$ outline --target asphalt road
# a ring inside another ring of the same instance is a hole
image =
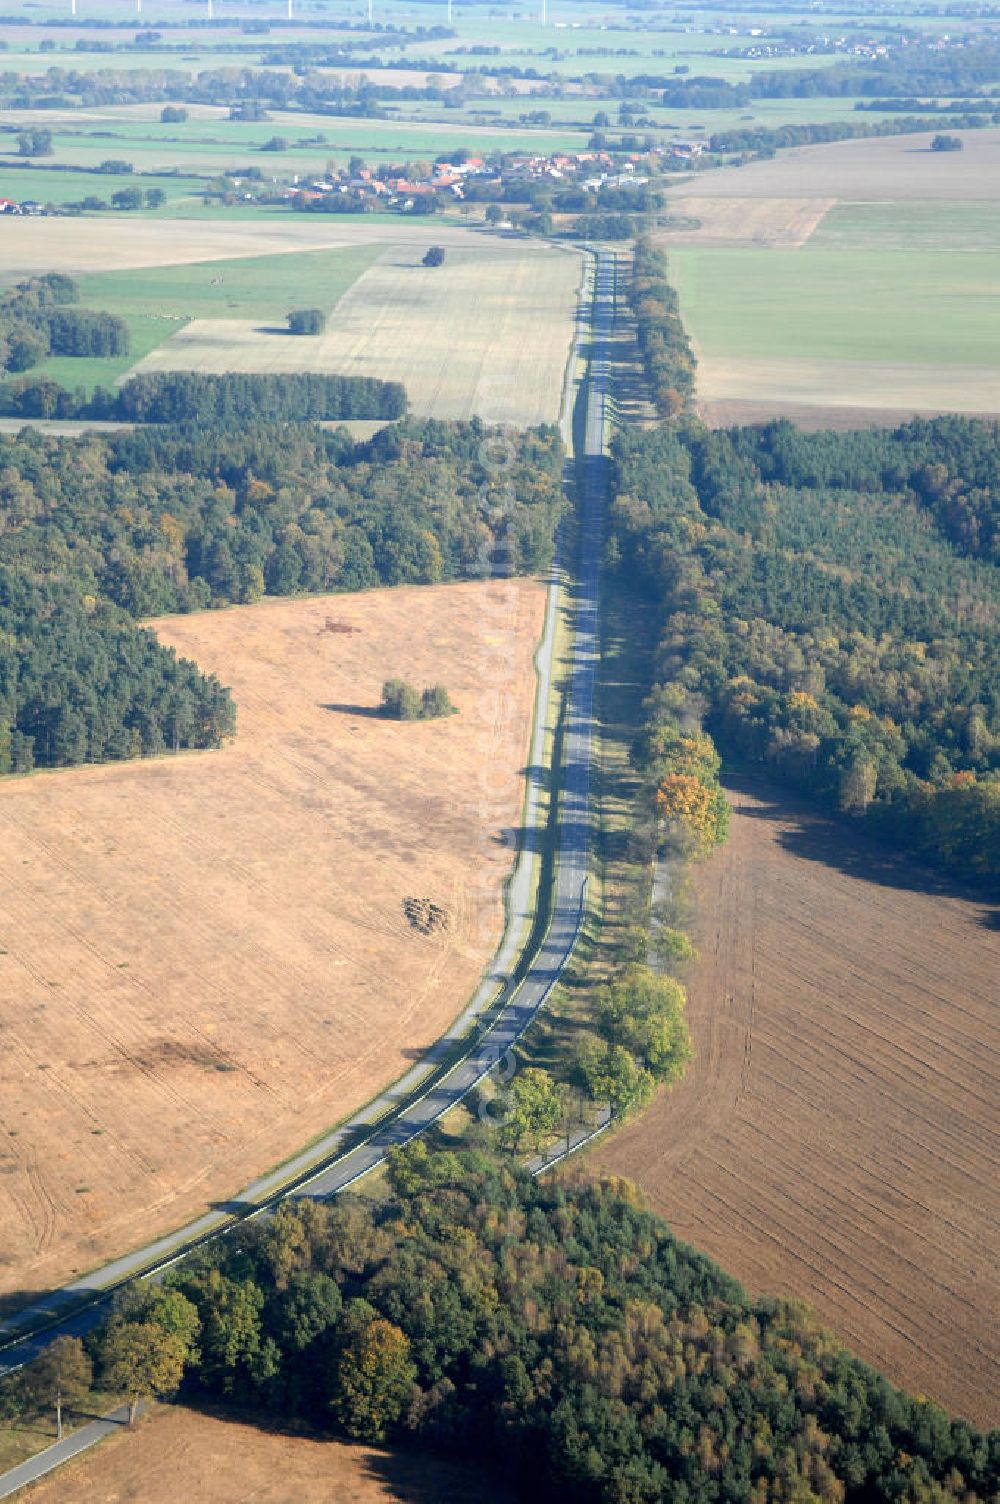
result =
[[[8,1498],[29,1484],[37,1480],[128,1424],[129,1407],[126,1403],[109,1414],[85,1425],[70,1435],[0,1476],[0,1500]]]
[[[237,1214],[290,1194],[323,1199],[336,1194],[383,1162],[390,1150],[418,1136],[504,1062],[506,1054],[545,1003],[573,950],[584,908],[588,862],[593,699],[598,658],[598,582],[608,462],[604,452],[608,379],[607,338],[614,318],[615,258],[611,253],[596,254],[592,306],[580,319],[580,341],[589,365],[580,484],[580,555],[577,574],[567,593],[573,628],[564,738],[563,779],[559,805],[556,867],[550,928],[522,980],[512,975],[532,917],[534,858],[523,850],[509,887],[507,930],[491,969],[457,1023],[410,1072],[351,1121],[245,1189],[230,1207]],[[111,1290],[132,1279],[155,1276],[195,1246],[228,1229],[229,1212],[215,1210],[168,1236],[120,1258],[0,1323],[0,1374],[28,1363],[57,1333],[82,1334],[102,1319]],[[530,766],[541,767],[552,662],[552,641],[558,595],[552,587],[544,641],[539,652],[539,705]],[[539,830],[540,783],[530,784],[524,822],[529,830]],[[471,1052],[464,1045],[485,1013],[480,1038]],[[445,1062],[463,1050],[461,1057],[448,1069]]]

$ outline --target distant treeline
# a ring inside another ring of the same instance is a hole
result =
[[[481,423],[408,422],[356,445],[345,431],[242,420],[66,439],[29,430],[0,443],[0,772],[216,744],[233,730],[234,709],[227,692],[157,644],[134,623],[148,616],[308,591],[345,590],[516,573],[545,565],[563,504],[561,443],[554,427],[514,434],[510,458],[500,475],[482,459],[488,431]]]
[[[887,120],[871,121],[855,119],[815,124],[791,124],[774,128],[733,126],[712,134],[709,143],[711,152],[718,156],[745,154],[768,155],[785,148],[855,139],[881,138],[899,135],[925,133],[939,130],[942,122],[941,117],[898,116]],[[1000,112],[995,113],[949,115],[946,122],[952,127],[966,129],[980,128],[1000,120]]]
[[[117,390],[69,391],[47,378],[23,378],[0,385],[0,412],[8,416],[121,420],[157,424],[182,422],[279,421],[371,419],[395,420],[404,415],[407,400],[404,387],[399,382],[324,373],[267,374],[229,373],[216,375],[185,372],[165,372],[133,376]]]
[[[872,1504],[895,1499],[902,1504],[987,1504],[1000,1484],[1000,1433],[988,1435],[899,1389],[844,1350],[800,1303],[768,1298],[754,1301],[711,1261],[675,1239],[628,1182],[535,1178],[513,1164],[472,1149],[434,1153],[421,1141],[391,1155],[386,1196],[378,1203],[346,1194],[330,1204],[294,1200],[184,1259],[158,1284],[139,1284],[117,1297],[108,1327],[88,1340],[103,1385],[132,1396],[177,1391],[190,1402],[254,1408],[285,1426],[299,1424],[369,1443],[410,1440],[433,1451],[472,1456],[487,1475],[504,1479],[526,1500],[563,1500],[578,1504]],[[20,1392],[32,1392],[29,1374],[4,1381],[0,1396],[16,1412]]]
[[[696,362],[680,316],[677,295],[667,276],[667,258],[645,237],[636,240],[627,299],[636,323],[637,337],[651,396],[659,416],[669,418],[683,411],[693,395]]]
[[[851,59],[825,67],[754,72],[745,82],[734,84],[719,76],[702,74],[686,76],[639,74],[631,82],[645,90],[660,90],[663,104],[680,109],[711,109],[744,108],[759,99],[929,96],[957,100],[959,109],[972,100],[982,99],[987,110],[996,109],[996,99],[991,90],[1000,74],[1000,43],[992,40],[958,48],[914,46],[882,59]]]

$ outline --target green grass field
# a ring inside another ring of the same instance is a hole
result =
[[[290,308],[298,306],[331,307],[373,261],[382,249],[376,245],[138,269],[79,277],[81,306],[114,312],[127,320],[132,344],[128,356],[115,359],[89,359],[54,357],[34,368],[31,375],[45,374],[68,388],[111,385],[138,361],[193,318],[257,318],[279,326]]]
[[[958,257],[947,251],[855,251],[807,246],[798,250],[733,249],[676,250],[669,257],[686,324],[706,355],[714,358],[777,357],[996,366],[1000,344],[1000,250]]]
[[[31,166],[0,167],[0,196],[59,205],[76,202],[93,195],[110,204],[112,194],[123,188],[134,186],[144,189],[159,188],[167,195],[166,212],[185,212],[188,203],[201,202],[201,184],[167,175],[118,176],[68,171]],[[5,138],[0,137],[0,156],[5,146]]]
[[[1000,252],[1000,203],[985,200],[948,203],[926,201],[837,203],[825,216],[808,242],[810,254],[827,249],[901,251]]]

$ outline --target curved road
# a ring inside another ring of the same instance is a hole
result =
[[[615,256],[596,251],[590,314],[581,308],[580,339],[589,342],[583,453],[579,458],[580,559],[577,577],[567,591],[573,631],[563,744],[563,774],[558,808],[556,865],[549,930],[520,980],[515,973],[516,960],[529,935],[534,903],[534,860],[531,851],[522,850],[508,891],[508,925],[491,969],[457,1023],[409,1073],[353,1119],[246,1189],[227,1212],[215,1211],[65,1287],[0,1324],[0,1375],[28,1363],[57,1333],[81,1334],[100,1321],[112,1291],[133,1279],[154,1276],[199,1244],[227,1231],[236,1216],[257,1215],[288,1194],[329,1198],[379,1165],[391,1149],[411,1141],[461,1100],[496,1067],[548,999],[575,945],[584,906],[589,855],[589,812],[593,700],[598,653],[598,580],[607,478],[604,448],[608,383],[607,338],[614,318]],[[530,766],[541,766],[552,670],[554,627],[560,591],[553,584],[539,664],[539,699]],[[541,832],[538,781],[529,787],[524,826]]]

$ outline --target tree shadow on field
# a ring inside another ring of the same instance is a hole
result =
[[[265,325],[255,327],[253,332],[265,335],[275,335],[284,336],[290,339],[302,339],[301,335],[293,335],[287,325],[281,326],[275,326]]]
[[[963,901],[976,907],[978,924],[989,930],[1000,930],[1000,910],[987,890],[924,865],[910,855],[884,843],[846,817],[839,819],[817,810],[758,774],[744,770],[724,773],[723,783],[731,804],[742,817],[771,823],[781,827],[776,832],[777,843],[792,855],[836,869],[853,879],[873,885]]]
[[[389,720],[384,714],[381,706],[362,705],[347,703],[330,702],[320,704],[319,708],[334,713],[348,716]]]
[[[406,1504],[518,1504],[519,1494],[496,1479],[497,1468],[491,1468],[492,1477],[484,1481],[481,1462],[438,1456],[431,1453],[356,1444],[332,1432],[303,1423],[285,1422],[270,1412],[232,1404],[226,1406],[194,1396],[175,1408],[226,1424],[252,1427],[262,1434],[290,1442],[321,1443],[336,1449],[325,1463],[317,1459],[317,1466],[326,1468],[330,1500],[357,1496],[360,1487],[367,1497],[373,1483],[379,1486],[380,1496]],[[353,1478],[345,1474],[344,1463],[350,1468]]]

